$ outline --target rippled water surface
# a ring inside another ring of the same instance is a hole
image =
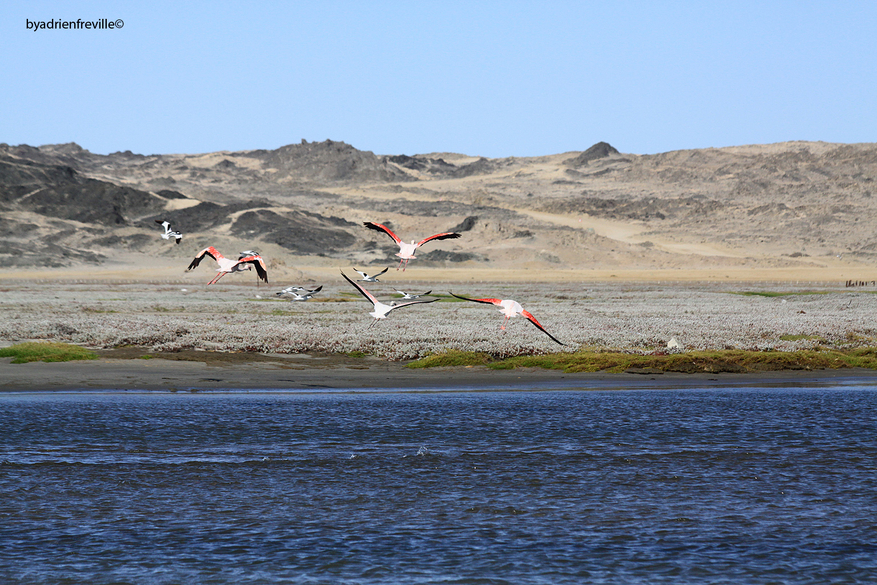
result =
[[[877,389],[847,385],[835,388],[439,393],[204,395],[148,394],[0,395],[0,583],[877,583]]]

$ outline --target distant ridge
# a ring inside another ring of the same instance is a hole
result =
[[[578,167],[586,164],[593,160],[604,158],[614,155],[620,154],[618,150],[609,144],[601,141],[595,144],[577,156],[567,162],[568,166]]]
[[[843,266],[865,268],[844,277],[871,282],[877,261],[877,145],[800,142],[684,150],[649,155],[623,154],[606,142],[598,142],[583,152],[495,159],[450,153],[415,155],[376,155],[337,140],[286,145],[273,150],[225,151],[195,154],[94,154],[74,143],[39,146],[0,144],[0,265],[33,267],[110,263],[140,255],[150,263],[187,262],[199,247],[216,244],[233,250],[257,249],[281,268],[312,262],[378,266],[394,259],[393,248],[361,227],[363,221],[378,221],[412,237],[442,231],[465,232],[462,240],[437,244],[417,261],[423,267],[481,266],[538,269],[549,268],[718,268]],[[187,235],[180,246],[170,246],[156,234],[155,219],[167,220]]]
[[[279,176],[321,182],[404,181],[412,180],[408,175],[370,151],[361,151],[346,143],[329,140],[321,142],[309,142],[302,140],[301,144],[290,144],[274,150],[263,150],[251,151],[246,153],[261,160],[266,166],[277,169]]]

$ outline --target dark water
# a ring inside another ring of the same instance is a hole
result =
[[[852,386],[808,389],[736,389],[582,392],[193,395],[156,394],[2,395],[0,403],[0,583],[877,583],[877,388]]]

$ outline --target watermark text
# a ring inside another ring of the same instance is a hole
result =
[[[95,20],[85,20],[81,19],[73,20],[65,20],[55,19],[44,21],[26,19],[26,29],[35,31],[42,30],[107,30],[120,29],[124,27],[124,21],[121,19],[114,19],[100,18]]]

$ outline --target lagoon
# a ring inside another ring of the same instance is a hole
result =
[[[723,583],[848,583],[877,581],[877,387],[872,380],[847,380],[815,386],[630,389],[534,388],[512,391],[438,391],[137,393],[0,393],[0,580],[11,583]]]

